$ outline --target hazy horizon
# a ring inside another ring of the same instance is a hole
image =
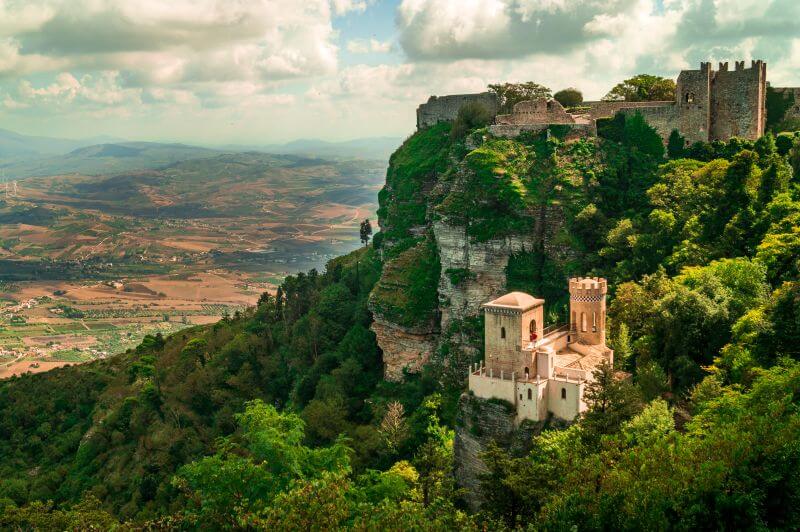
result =
[[[210,146],[231,144],[260,145],[312,138],[332,142],[375,137],[405,137],[414,130],[414,109],[430,95],[479,91],[495,81],[537,81],[555,90],[576,85],[588,99],[601,98],[616,82],[641,72],[674,77],[681,68],[697,68],[700,61],[766,60],[769,80],[776,85],[800,85],[800,3],[784,0],[736,2],[725,0],[578,0],[406,0],[216,1],[212,0],[144,1],[131,4],[115,0],[39,0],[30,2],[0,2],[0,127],[23,134],[78,139],[98,136]]]

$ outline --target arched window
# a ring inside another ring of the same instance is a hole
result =
[[[587,319],[586,314],[585,312],[581,312],[581,331],[583,332],[587,332]]]
[[[592,332],[597,332],[597,317],[596,312],[592,312]]]
[[[577,320],[576,313],[574,310],[572,313],[572,330],[577,331]]]
[[[501,327],[501,339],[505,339],[506,337],[506,332],[505,327]]]
[[[537,327],[536,320],[532,320],[529,325],[529,337],[531,342],[535,342],[538,339],[537,334]]]
[[[528,400],[530,400],[532,399],[532,391],[530,388],[527,390]]]
[[[566,389],[562,387],[561,394],[561,399],[564,400],[567,398],[567,394]]]
[[[694,94],[691,92],[687,92],[685,95],[685,102],[688,103],[693,103],[694,101]]]
[[[529,368],[527,367],[525,367],[524,370],[526,381],[529,377]]]

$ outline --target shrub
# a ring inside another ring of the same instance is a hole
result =
[[[574,88],[566,88],[555,93],[553,98],[566,108],[579,106],[583,101],[583,96],[581,92]]]
[[[450,134],[452,139],[462,138],[470,131],[474,129],[486,126],[492,121],[493,117],[490,111],[482,104],[478,102],[470,102],[461,107],[453,124]]]

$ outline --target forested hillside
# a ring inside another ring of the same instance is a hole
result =
[[[668,151],[641,116],[619,117],[602,124],[600,139],[565,140],[556,127],[544,135],[495,140],[465,112],[453,127],[443,124],[417,132],[393,155],[380,199],[381,231],[369,246],[330,262],[324,271],[288,277],[275,296],[264,295],[257,307],[211,326],[186,330],[170,338],[150,337],[138,348],[108,360],[0,382],[0,526],[14,528],[154,527],[268,529],[545,529],[797,528],[800,524],[800,271],[800,137],[791,134],[684,147],[672,142]],[[612,289],[608,332],[619,369],[633,374],[630,380],[613,379],[613,368],[603,368],[587,392],[590,411],[567,430],[546,430],[532,439],[530,453],[491,447],[483,457],[490,470],[481,480],[485,504],[478,513],[468,512],[452,477],[457,397],[465,390],[465,366],[482,358],[481,321],[472,299],[483,291],[521,289],[548,298],[554,323],[563,315],[564,279],[570,275],[604,275]],[[401,382],[384,382],[381,350],[371,326],[382,336],[396,330],[434,348],[429,360]],[[478,250],[497,242],[508,242],[502,265],[453,262],[457,246]]]

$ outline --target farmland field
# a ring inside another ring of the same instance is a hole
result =
[[[141,279],[137,282],[109,281],[104,282],[34,281],[6,284],[0,305],[0,378],[27,371],[39,371],[70,363],[77,363],[104,357],[136,346],[146,334],[168,334],[192,325],[214,322],[226,313],[232,314],[256,302],[261,293],[271,288],[270,284],[250,281],[246,274],[218,270],[197,273],[189,277],[165,275]]]
[[[322,267],[328,259],[359,246],[359,223],[365,218],[374,218],[377,193],[386,164],[379,161],[333,161],[256,153],[229,153],[174,163],[165,167],[112,175],[66,175],[33,177],[21,180],[15,194],[0,194],[0,378],[105,357],[137,345],[146,334],[168,334],[192,325],[212,322],[255,303],[262,292],[273,290],[288,273]]]

